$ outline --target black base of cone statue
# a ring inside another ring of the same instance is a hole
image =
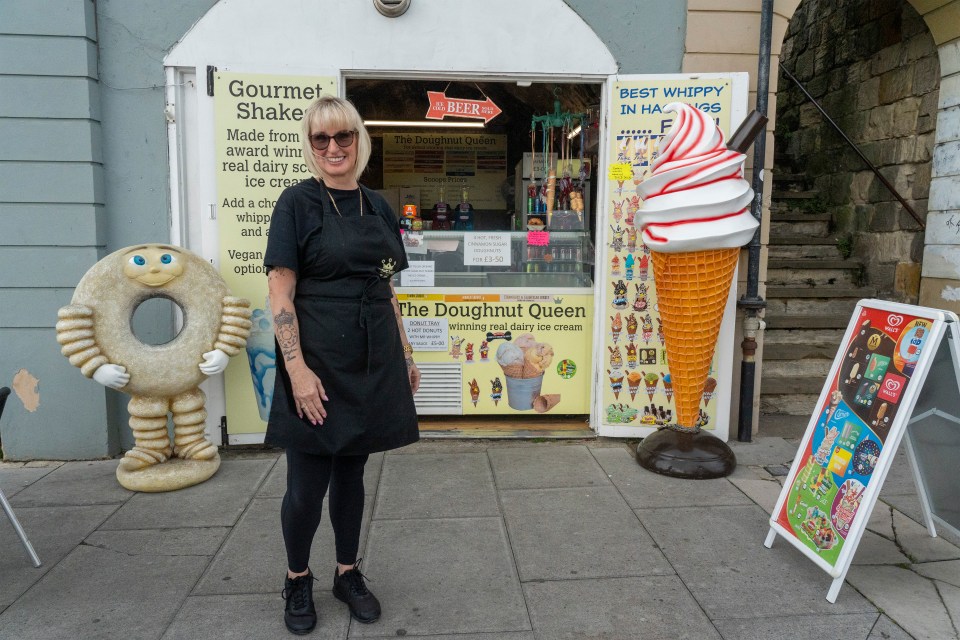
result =
[[[736,456],[727,444],[716,437],[699,429],[687,429],[672,425],[660,429],[642,440],[637,449],[637,461],[642,467],[659,474],[686,479],[709,479],[725,477],[731,474],[736,466]]]

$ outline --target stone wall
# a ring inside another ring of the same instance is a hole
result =
[[[924,21],[908,3],[901,0],[803,0],[793,16],[783,44],[781,61],[923,219],[926,217],[931,177],[931,162],[937,116],[940,70],[936,46]],[[880,298],[917,303],[924,241],[919,225],[793,83],[780,73],[777,109],[777,172],[803,173],[817,194],[806,206],[812,212],[829,211],[838,237],[851,240],[853,256],[865,262],[866,284],[877,289]]]

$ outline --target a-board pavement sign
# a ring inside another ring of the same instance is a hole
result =
[[[907,446],[931,535],[935,535],[934,523],[957,530],[960,516],[957,510],[960,488],[952,474],[952,467],[941,464],[953,446],[953,461],[960,452],[960,334],[956,315],[944,311],[877,300],[861,300],[854,311],[770,520],[770,530],[764,543],[769,549],[778,533],[834,578],[826,599],[835,602],[902,437],[907,433]]]

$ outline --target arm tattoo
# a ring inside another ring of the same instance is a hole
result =
[[[284,355],[286,361],[290,361],[296,358],[296,352],[299,346],[299,340],[297,328],[295,324],[295,317],[292,312],[288,312],[285,308],[281,308],[280,312],[275,315],[274,320],[276,334],[279,345]]]

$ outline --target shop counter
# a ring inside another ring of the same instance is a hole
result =
[[[593,249],[587,232],[550,233],[546,244],[532,244],[526,232],[429,232],[405,234],[409,260],[412,268],[394,278],[406,333],[424,378],[415,399],[419,414],[424,415],[548,414],[555,415],[588,414],[590,406],[594,292],[592,277]]]

